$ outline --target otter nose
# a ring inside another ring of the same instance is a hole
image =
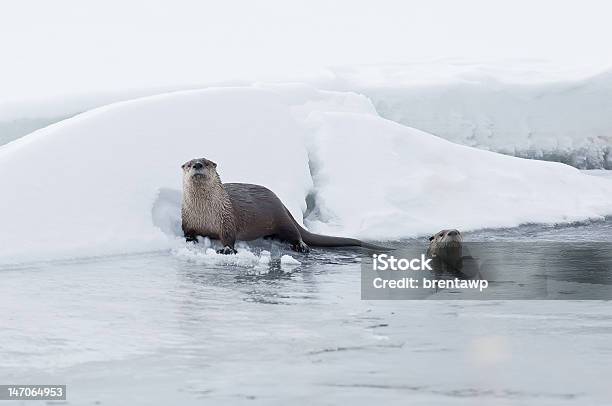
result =
[[[458,231],[454,230],[452,230],[448,232],[448,235],[451,236],[457,236],[459,234]]]
[[[199,163],[195,163],[193,166],[194,169],[202,169],[203,167],[203,165],[202,164],[198,162]]]

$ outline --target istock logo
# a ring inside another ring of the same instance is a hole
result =
[[[422,253],[420,258],[415,258],[411,259],[403,258],[398,259],[392,255],[384,254],[375,254],[371,257],[373,258],[372,269],[382,271],[390,270],[393,271],[405,271],[409,270],[416,271],[432,270],[430,263],[432,259],[430,258],[426,258]]]

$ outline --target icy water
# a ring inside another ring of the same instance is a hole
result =
[[[0,384],[67,384],[68,401],[59,404],[82,405],[299,404],[395,404],[460,405],[486,404],[507,405],[608,405],[612,403],[612,303],[605,301],[368,301],[360,299],[360,256],[352,251],[313,251],[309,256],[293,255],[302,265],[279,263],[277,252],[264,268],[203,264],[196,255],[163,252],[130,256],[33,264],[0,268]],[[467,240],[612,242],[612,219],[563,227],[526,226],[507,230],[486,230],[466,235]],[[396,245],[425,243],[414,239]]]

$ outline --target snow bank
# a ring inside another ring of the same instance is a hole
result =
[[[379,239],[396,238],[433,233],[444,228],[474,229],[486,227],[509,227],[532,222],[568,222],[612,213],[612,182],[604,178],[587,177],[577,169],[558,163],[522,159],[459,145],[417,130],[378,117],[348,113],[322,113],[311,118],[316,124],[314,148],[310,153],[315,187],[316,212],[311,215],[316,229],[328,233],[345,233]]]
[[[368,238],[395,238],[431,233],[443,227],[473,228],[517,225],[526,222],[560,222],[612,214],[612,181],[583,174],[562,164],[522,160],[458,145],[379,117],[367,98],[351,93],[325,92],[300,84],[239,88],[221,88],[165,94],[106,106],[61,122],[0,147],[0,188],[3,192],[0,213],[0,263],[184,248],[180,235],[181,163],[199,155],[217,161],[222,180],[259,183],[276,192],[298,221],[307,213],[306,225],[315,230]]]
[[[292,118],[288,108],[268,91],[245,88],[228,88],[170,94],[120,103],[100,108],[45,128],[0,148],[0,189],[2,193],[0,216],[0,256],[1,260],[22,259],[36,260],[53,257],[106,255],[173,247],[177,221],[168,220],[167,215],[178,215],[177,205],[180,201],[181,177],[180,165],[188,159],[204,156],[218,162],[222,179],[227,182],[238,181],[262,184],[274,190],[298,219],[305,208],[304,196],[311,187],[306,150],[302,141],[301,129]]]
[[[174,85],[151,87],[136,88],[119,91],[89,91],[85,93],[53,94],[48,94],[43,91],[38,92],[38,97],[15,98],[15,95],[5,94],[0,94],[0,146],[30,133],[36,130],[87,111],[110,104],[120,102],[172,92],[196,90],[206,87],[217,87],[244,86],[252,83],[241,81],[183,85]]]
[[[612,168],[612,71],[596,74],[591,72],[557,71],[548,66],[510,63],[506,65],[462,63],[444,63],[439,61],[434,63],[337,69],[326,87],[337,89],[348,89],[360,92],[371,98],[381,116],[406,125],[426,131],[457,143],[517,156],[563,162],[579,168]]]
[[[10,95],[0,94],[0,146],[19,138],[36,130],[92,109],[113,103],[180,90],[189,90],[185,88],[175,87],[173,88],[159,88],[137,89],[120,92],[99,92],[95,93],[57,96],[49,95],[26,99],[14,99]]]
[[[342,98],[346,106],[362,110],[367,103],[354,96],[348,97],[346,91],[359,92],[369,97],[380,115],[405,125],[420,129],[461,144],[515,156],[563,162],[579,168],[612,168],[612,72],[599,73],[590,68],[564,68],[536,61],[488,61],[479,63],[459,60],[436,60],[438,61],[400,65],[377,65],[331,69],[327,76],[315,75],[304,80],[316,86],[343,92],[325,96],[326,102],[322,102],[315,89],[283,93],[286,102],[293,103],[299,100],[302,105],[295,110],[309,111],[311,102],[335,110]],[[167,92],[187,89],[176,86],[82,95],[42,100],[14,100],[0,96],[0,145],[59,120],[96,107],[120,101]]]

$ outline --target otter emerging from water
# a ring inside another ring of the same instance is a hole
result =
[[[439,258],[452,265],[458,264],[463,256],[463,241],[461,233],[455,229],[444,229],[428,238],[430,242],[427,252],[427,256],[433,258]]]
[[[432,265],[434,272],[443,273],[460,274],[461,276],[469,278],[480,277],[480,273],[479,266],[475,259],[469,253],[467,247],[464,247],[461,233],[456,229],[444,229],[429,237],[429,246],[427,250],[427,257],[432,258]]]
[[[308,232],[297,223],[288,210],[274,193],[263,186],[239,183],[222,183],[216,170],[217,164],[205,158],[191,160],[182,165],[183,176],[182,228],[187,241],[197,241],[198,235],[220,240],[224,248],[217,252],[225,254],[235,253],[234,245],[236,240],[248,241],[266,237],[270,237],[289,242],[293,250],[300,252],[309,252],[309,246],[326,247],[360,247],[380,250],[385,248],[366,243],[356,239],[320,235]]]

